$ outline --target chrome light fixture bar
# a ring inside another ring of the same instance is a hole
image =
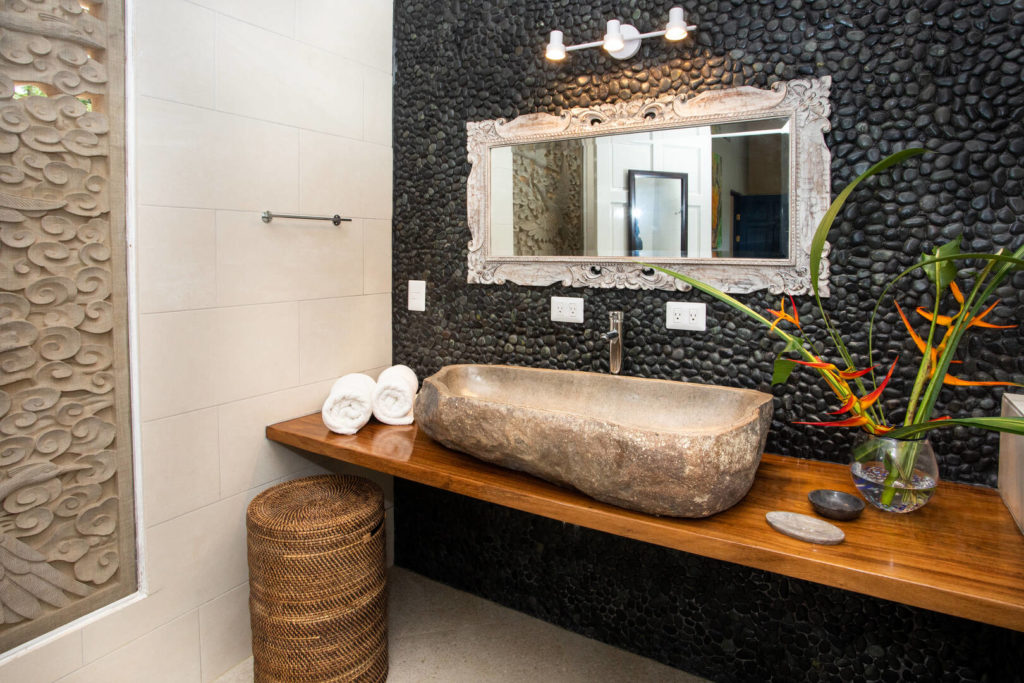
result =
[[[641,41],[647,38],[664,36],[668,41],[677,41],[685,39],[690,32],[698,28],[694,25],[688,25],[682,7],[672,7],[669,13],[669,19],[664,30],[641,33],[632,25],[622,23],[616,19],[608,20],[606,28],[606,33],[602,40],[575,45],[564,45],[562,31],[552,29],[546,51],[546,59],[553,61],[563,60],[568,52],[596,47],[602,47],[613,57],[620,60],[629,58],[635,55],[639,49]]]

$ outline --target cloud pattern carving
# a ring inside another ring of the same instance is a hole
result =
[[[53,613],[105,587],[119,571],[119,460],[115,408],[115,351],[110,199],[110,121],[102,109],[108,78],[104,64],[105,24],[72,0],[13,0],[0,9],[0,642],[6,629]],[[37,83],[50,97],[14,98],[16,83]],[[94,112],[81,99],[92,99]]]

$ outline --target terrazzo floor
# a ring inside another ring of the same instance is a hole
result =
[[[389,683],[441,681],[448,683],[639,683],[699,683],[705,680],[662,664],[579,635],[480,598],[443,585],[401,568],[390,569],[389,632]],[[252,683],[253,677],[251,657],[222,676],[214,683]]]

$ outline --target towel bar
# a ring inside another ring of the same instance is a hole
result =
[[[336,227],[342,222],[351,222],[352,218],[344,218],[337,214],[330,216],[299,215],[295,214],[275,214],[268,210],[262,214],[262,221],[269,224],[273,218],[287,218],[309,220],[326,220],[331,221]]]

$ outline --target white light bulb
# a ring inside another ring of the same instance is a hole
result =
[[[687,27],[682,7],[674,7],[670,9],[668,25],[667,23],[666,30],[665,38],[670,41],[678,41],[686,38],[688,34]]]
[[[550,34],[549,43],[546,50],[546,59],[554,61],[559,61],[565,58],[566,52],[563,42],[563,32],[554,29]]]
[[[606,51],[613,53],[624,49],[624,42],[622,37],[620,20],[608,20],[603,46]]]

